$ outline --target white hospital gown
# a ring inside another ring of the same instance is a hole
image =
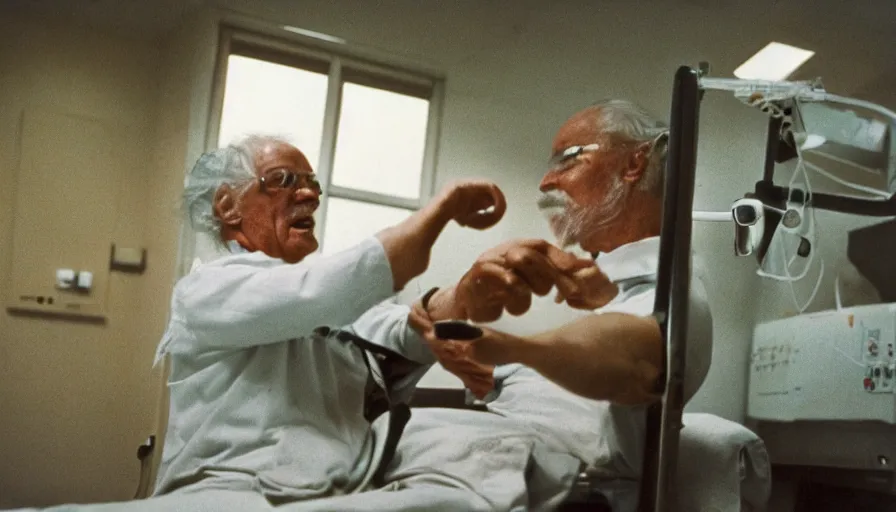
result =
[[[626,406],[582,398],[548,381],[532,369],[517,365],[507,365],[496,369],[495,375],[501,392],[488,405],[489,410],[529,426],[552,449],[565,450],[592,466],[602,469],[609,475],[635,480],[640,476],[646,430],[646,406]],[[614,300],[595,313],[618,312],[647,316],[653,314],[659,246],[659,237],[654,237],[626,245],[598,257],[597,264],[611,280],[620,284],[620,293]],[[685,385],[685,400],[691,399],[704,380],[710,367],[712,349],[712,321],[704,287],[698,270],[692,269],[690,293]],[[627,509],[621,503],[617,510]]]
[[[366,485],[381,456],[383,437],[374,437],[363,411],[368,374],[361,350],[332,337],[314,334],[317,327],[344,328],[426,366],[436,361],[426,344],[407,325],[408,307],[382,302],[394,294],[391,268],[380,242],[372,237],[356,247],[329,257],[292,265],[258,252],[231,255],[202,266],[175,285],[170,322],[158,353],[171,355],[169,424],[156,489],[158,495],[186,486],[254,490],[276,503],[354,492]]]

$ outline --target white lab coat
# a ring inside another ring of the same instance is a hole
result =
[[[259,252],[234,254],[203,265],[177,283],[172,297],[170,321],[157,355],[171,355],[169,424],[156,489],[158,495],[186,486],[254,490],[277,503],[355,492],[365,487],[382,454],[383,436],[374,436],[362,413],[368,374],[361,350],[332,337],[314,334],[316,327],[345,328],[374,343],[378,343],[426,367],[436,361],[425,342],[407,324],[409,307],[383,302],[394,294],[392,273],[382,245],[373,237],[337,255],[292,265]]]

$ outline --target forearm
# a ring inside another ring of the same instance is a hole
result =
[[[630,405],[646,403],[656,398],[654,389],[657,379],[661,376],[663,343],[658,324],[653,317],[642,317],[619,313],[607,313],[586,317],[562,327],[528,338],[519,346],[506,348],[506,353],[514,360],[506,362],[519,362],[534,369],[550,380],[574,393],[589,398]]]
[[[376,235],[383,246],[392,269],[394,290],[399,291],[412,279],[423,273],[428,266],[432,248],[440,234],[452,219],[450,211],[444,208],[444,200],[436,200],[431,202],[402,223],[384,230]]]
[[[382,303],[367,311],[347,328],[353,333],[375,344],[380,345],[399,354],[412,361],[425,365],[430,365],[436,362],[434,355],[421,334],[412,326],[410,318],[410,308],[405,305]]]

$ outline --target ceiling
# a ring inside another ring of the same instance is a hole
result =
[[[39,16],[53,16],[124,37],[149,40],[159,40],[185,20],[188,15],[207,3],[206,0],[16,0],[2,0],[2,7]]]
[[[698,55],[711,55],[714,75],[729,76],[735,67],[772,39],[813,50],[817,53],[793,77],[814,78],[821,75],[829,89],[879,102],[896,103],[896,43],[896,0],[651,0],[558,0],[549,3],[538,0],[485,0],[441,3],[394,0],[371,7],[371,3],[352,0],[327,1],[323,3],[277,0],[2,0],[2,6],[41,16],[54,16],[125,37],[159,41],[202,6],[222,7],[262,18],[300,11],[311,29],[351,30],[349,40],[381,47],[385,51],[417,56],[424,60],[435,54],[447,73],[501,55],[520,60],[520,66],[532,67],[531,74],[557,71],[532,56],[542,51],[546,60],[559,58],[537,44],[541,38],[553,38],[564,30],[580,31],[594,17],[594,35],[570,52],[584,52],[600,63],[601,53],[617,52],[612,64],[618,69],[620,60],[643,66],[668,66],[670,60],[692,59]],[[363,23],[357,15],[348,29],[345,19],[331,23],[333,16],[353,15],[364,9]],[[428,25],[407,27],[407,19],[426,19]],[[394,27],[404,33],[390,42]],[[457,37],[465,29],[476,36]],[[451,50],[444,50],[445,38],[450,38]],[[507,76],[509,84],[520,76]],[[655,63],[646,62],[644,57],[655,58]],[[630,52],[619,58],[618,52]]]

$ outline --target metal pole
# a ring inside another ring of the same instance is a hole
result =
[[[654,310],[667,345],[666,356],[665,393],[661,402],[651,407],[648,412],[639,510],[643,512],[664,512],[672,508],[672,494],[684,401],[683,397],[690,276],[691,228],[698,132],[700,93],[697,70],[683,65],[675,75],[670,123],[670,136],[665,179],[664,200],[655,306]]]

